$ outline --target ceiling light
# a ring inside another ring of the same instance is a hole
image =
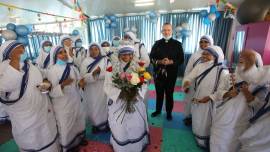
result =
[[[170,3],[174,3],[175,0],[170,0]]]
[[[141,3],[154,2],[154,0],[135,0],[134,3]]]
[[[141,7],[146,6],[150,6],[154,5],[154,2],[149,2],[145,3],[135,3],[135,7]]]

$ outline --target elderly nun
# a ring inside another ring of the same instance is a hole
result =
[[[240,148],[240,143],[239,138],[242,133],[248,128],[249,124],[249,120],[251,116],[251,112],[247,101],[250,102],[250,99],[248,99],[251,95],[263,101],[266,96],[267,92],[267,88],[263,85],[262,86],[258,85],[251,84],[248,86],[246,82],[241,79],[239,75],[246,71],[242,69],[242,66],[247,67],[247,65],[251,65],[247,68],[258,62],[257,67],[263,67],[261,56],[257,53],[253,51],[249,50],[244,50],[240,55],[238,66],[236,67],[237,75],[235,76],[232,74],[228,75],[226,79],[223,80],[225,88],[230,91],[221,91],[216,99],[221,101],[215,101],[211,131],[210,143],[210,147],[211,151],[228,152],[238,152]]]
[[[247,91],[247,89],[243,88],[242,91],[250,108],[252,116],[250,120],[249,118],[250,125],[241,135],[239,138],[241,145],[239,152],[268,152],[270,148],[270,131],[268,126],[270,126],[270,102],[269,98],[270,98],[269,88],[268,87],[268,92],[266,96],[263,100],[254,95],[250,92]],[[246,59],[247,64],[243,64],[239,66],[239,70],[237,72],[241,79],[251,85],[261,85],[259,86],[265,85],[269,87],[270,77],[270,67],[268,66],[260,67],[256,66],[259,65],[259,62],[254,62],[252,58],[248,57],[250,58]]]
[[[63,47],[59,46],[55,46],[53,49],[53,66],[49,69],[48,74],[48,79],[52,84],[52,88],[50,94],[52,101],[53,107],[55,112],[60,138],[60,143],[63,151],[71,151],[77,149],[79,145],[84,142],[85,128],[85,121],[84,114],[82,108],[81,97],[79,91],[78,82],[81,78],[77,69],[73,65],[68,63],[68,56],[66,51]],[[79,85],[82,87],[82,84]]]
[[[196,139],[198,145],[203,148],[209,148],[209,138],[210,136],[212,104],[211,98],[216,92],[219,88],[220,81],[223,80],[228,72],[222,64],[224,57],[223,52],[221,48],[217,46],[209,46],[203,50],[202,55],[202,63],[196,66],[188,75],[184,77],[183,81],[183,85],[185,90],[190,86],[193,81],[195,82],[195,92],[192,101],[191,109],[192,117],[192,129]]]
[[[50,61],[50,57],[51,57],[50,53],[52,46],[52,42],[48,40],[43,40],[45,41],[42,41],[40,46],[41,46],[40,48],[39,55],[36,60],[36,63],[42,74],[43,78],[46,78],[47,76],[47,71],[49,67],[50,67],[52,62]]]
[[[138,39],[137,40],[136,34],[130,31],[128,32],[126,32],[124,36],[123,41],[122,43],[126,44],[133,45],[134,49],[134,60],[137,62],[142,62],[146,63],[143,65],[146,67],[148,67],[150,63],[150,59],[147,51],[144,44]]]
[[[203,51],[203,49],[207,48],[209,46],[215,45],[214,44],[212,36],[206,35],[205,35],[201,37],[199,43],[199,50],[192,54],[189,60],[185,69],[184,77],[189,74],[192,70],[197,64],[201,63],[201,55]],[[188,89],[188,92],[186,92],[185,101],[185,107],[184,111],[185,117],[184,121],[185,125],[191,125],[191,101],[193,97],[194,93],[194,83],[192,83],[192,84],[189,91]]]
[[[134,112],[126,112],[126,101],[123,101],[123,99],[119,98],[121,91],[120,89],[116,88],[112,82],[112,73],[117,72],[127,72],[129,73],[133,71],[138,68],[137,63],[133,61],[133,57],[134,49],[130,46],[123,46],[119,51],[119,60],[118,64],[112,66],[112,71],[107,71],[105,81],[105,94],[109,97],[108,104],[108,108],[109,110],[108,115],[108,120],[110,128],[112,133],[111,135],[110,142],[113,147],[114,151],[119,152],[140,152],[144,150],[149,143],[148,137],[149,133],[146,110],[143,100],[144,95],[142,93],[140,89],[136,97],[136,101],[133,106],[134,106]]]
[[[2,47],[3,55],[3,61],[0,65],[0,100],[5,110],[9,116],[12,126],[12,132],[14,139],[20,150],[28,152],[32,151],[53,152],[59,151],[58,144],[58,135],[53,110],[48,97],[46,94],[42,94],[38,87],[43,81],[42,76],[38,69],[30,63],[26,61],[27,54],[23,45],[17,41],[11,40],[5,42]]]
[[[106,62],[107,62],[106,56],[102,56],[101,53],[101,47],[96,43],[92,43],[89,47],[89,57],[85,58],[81,65],[80,69],[80,73],[82,77],[81,81],[84,81],[85,85],[84,90],[84,101],[86,109],[87,117],[90,121],[92,125],[92,132],[95,133],[107,129],[108,119],[107,98],[104,91],[104,83],[107,64]]]

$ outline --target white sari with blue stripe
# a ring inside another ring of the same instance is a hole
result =
[[[48,79],[52,84],[52,89],[50,95],[52,98],[52,102],[56,117],[58,129],[60,137],[60,143],[64,152],[79,145],[80,141],[81,141],[85,134],[85,118],[81,101],[81,97],[79,93],[79,89],[77,85],[79,80],[80,80],[80,76],[78,71],[72,64],[69,71],[65,70],[68,65],[60,65],[54,64],[50,69],[48,73]],[[70,85],[66,86],[62,90],[61,88],[60,81],[62,77],[65,71],[66,77],[72,78],[74,81]]]
[[[240,148],[240,143],[239,138],[242,133],[249,127],[249,120],[251,117],[251,111],[242,92],[240,92],[240,87],[245,82],[240,80],[235,84],[235,88],[239,91],[239,93],[236,97],[222,100],[214,102],[214,108],[212,126],[211,130],[210,145],[211,151],[228,152],[238,152]],[[264,86],[250,85],[249,89],[256,99],[263,100],[267,94],[267,90]],[[227,83],[228,88],[231,88],[229,75],[223,82]],[[224,93],[219,96],[223,97]]]
[[[19,71],[15,69],[9,65],[9,59],[0,64],[0,82],[1,102],[4,102],[3,106],[8,114],[10,118],[12,126],[12,133],[16,143],[21,151],[25,151],[28,152],[32,151],[41,152],[58,152],[58,137],[55,119],[52,106],[47,95],[40,92],[36,86],[40,84],[43,80],[41,74],[37,68],[29,63],[28,78],[22,83],[25,72]],[[21,84],[24,84],[24,94],[20,97],[21,88]],[[12,103],[9,101],[14,101]]]
[[[215,62],[205,62],[207,63],[202,63],[198,65],[184,78],[183,82],[187,81],[192,82],[192,81],[196,81],[196,90],[194,94],[194,98],[197,99],[201,99],[207,96],[211,96],[215,93],[219,86],[220,80],[224,79],[227,73],[229,72],[226,70],[222,70],[222,66],[220,65],[214,67],[213,66]],[[213,103],[214,102],[210,101],[206,103],[192,103],[191,107],[192,119],[192,129],[196,139],[198,145],[204,148],[207,148],[209,144],[210,131],[212,118],[212,107]],[[213,67],[210,71],[206,74],[203,74],[203,79],[195,79],[210,68]]]
[[[145,105],[143,101],[144,94],[140,89],[138,96],[135,98],[139,101],[134,104],[135,109],[135,113],[126,113],[124,106],[124,101],[118,98],[121,91],[117,88],[115,88],[112,82],[112,73],[108,72],[107,71],[105,81],[105,92],[109,98],[108,103],[109,116],[108,118],[109,124],[112,134],[110,140],[110,142],[113,147],[114,151],[119,152],[142,152],[146,147],[149,143],[149,131],[147,119],[147,115]],[[119,64],[119,68],[125,67],[125,64]],[[116,66],[112,68],[117,68]]]
[[[105,73],[106,73],[107,58],[106,57],[102,57],[99,59],[95,59],[91,57],[88,57],[82,62],[80,70],[81,75],[85,80],[87,84],[86,85],[84,89],[83,98],[85,110],[88,118],[93,126],[99,128],[100,130],[104,129],[107,125],[108,119],[107,96],[105,95],[104,88]],[[98,67],[102,70],[101,71],[99,75],[95,78],[93,77],[93,73]]]

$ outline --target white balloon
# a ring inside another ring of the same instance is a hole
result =
[[[108,19],[104,22],[107,24],[111,24],[111,20]]]
[[[208,15],[209,20],[214,21],[216,18],[216,14],[214,13],[212,13]]]
[[[13,31],[9,30],[5,30],[3,31],[2,32],[2,37],[6,40],[16,40],[17,36],[17,34]]]
[[[176,32],[180,32],[182,29],[182,27],[180,26],[178,26],[175,28]]]
[[[188,29],[188,23],[185,22],[181,24],[182,28],[187,29]]]
[[[134,25],[131,29],[132,32],[136,33],[137,31],[137,29]]]

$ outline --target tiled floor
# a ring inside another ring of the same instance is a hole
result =
[[[184,104],[183,105],[184,94],[180,86],[181,82],[179,79],[176,84],[174,96],[175,101],[174,105],[173,114],[173,121],[166,121],[166,114],[163,110],[163,114],[155,118],[151,118],[151,114],[155,108],[155,88],[153,84],[149,84],[148,115],[148,120],[150,128],[150,133],[151,143],[148,147],[146,151],[149,152],[201,152],[202,150],[196,146],[196,144],[190,128],[185,126],[182,121],[184,116],[183,114]],[[103,133],[95,135],[91,133],[91,127],[89,124],[87,127],[87,138],[89,142],[88,146],[83,148],[80,152],[111,152],[113,151],[109,144],[110,133]],[[18,150],[14,140],[10,140],[4,144],[0,145],[0,152],[17,152]],[[2,131],[0,129],[0,134]],[[1,139],[1,133],[0,136]]]

